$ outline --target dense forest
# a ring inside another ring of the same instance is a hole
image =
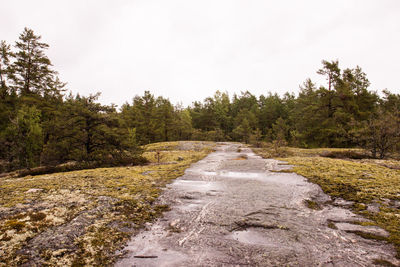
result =
[[[290,93],[281,96],[267,92],[266,95],[256,96],[248,91],[230,97],[227,93],[218,91],[212,96],[186,107],[172,104],[167,98],[155,96],[146,90],[142,96],[135,96],[131,103],[126,103],[118,110],[115,105],[103,105],[98,102],[99,94],[84,96],[67,93],[66,86],[59,78],[45,52],[48,47],[31,29],[25,28],[13,46],[2,40],[0,58],[0,172],[40,166],[50,166],[73,162],[102,166],[134,163],[140,161],[140,145],[161,141],[186,140],[239,141],[259,145],[262,141],[301,147],[361,147],[369,149],[373,157],[383,158],[390,152],[399,149],[400,117],[400,95],[384,90],[381,96],[369,89],[370,85],[366,75],[360,67],[341,69],[338,61],[323,61],[317,73],[326,77],[326,84],[318,85],[306,78],[298,94]]]

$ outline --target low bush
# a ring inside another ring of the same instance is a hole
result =
[[[325,157],[331,158],[346,159],[367,159],[372,157],[367,154],[351,150],[343,150],[341,151],[326,151],[321,153],[320,156]]]

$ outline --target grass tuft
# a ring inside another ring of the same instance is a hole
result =
[[[41,212],[37,212],[39,213],[33,213],[29,215],[31,221],[41,221],[45,219],[47,215]]]
[[[375,259],[373,262],[373,264],[380,266],[389,267],[395,267],[397,266],[392,263],[386,260],[382,259]]]
[[[322,208],[319,203],[315,202],[316,201],[306,199],[305,202],[306,206],[310,209],[315,210],[322,210]]]
[[[334,222],[330,221],[329,221],[327,226],[332,229],[336,229],[334,230],[338,229]]]
[[[23,222],[16,220],[10,220],[5,223],[5,228],[17,230],[15,231],[20,232],[25,226],[25,222]]]

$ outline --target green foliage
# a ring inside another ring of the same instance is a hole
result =
[[[327,61],[323,60],[321,69],[316,72],[326,77],[328,86],[318,86],[308,79],[304,82],[297,97],[292,94],[287,93],[282,97],[270,93],[265,96],[261,95],[258,99],[248,91],[235,95],[230,101],[227,94],[217,91],[214,96],[206,98],[203,103],[195,102],[190,109],[194,129],[198,129],[193,132],[192,138],[206,140],[206,133],[218,129],[224,130],[225,140],[232,140],[244,142],[254,142],[253,132],[257,129],[261,130],[262,139],[272,142],[279,147],[288,144],[303,147],[346,147],[363,146],[363,141],[354,137],[354,128],[353,122],[361,123],[357,130],[363,129],[362,124],[377,118],[379,107],[384,105],[400,111],[400,101],[393,95],[387,94],[387,101],[379,99],[376,93],[368,90],[370,84],[365,74],[359,66],[353,69],[340,69],[338,61]]]
[[[22,106],[17,112],[16,117],[14,118],[6,129],[4,134],[9,148],[9,153],[8,157],[12,159],[11,163],[21,167],[26,167],[30,168],[39,165],[40,161],[40,154],[42,147],[42,128],[40,124],[40,112],[37,108],[33,107]]]
[[[250,136],[250,138],[249,143],[258,148],[260,148],[262,144],[262,134],[261,130],[257,128]]]
[[[121,114],[117,112],[114,106],[104,106],[97,102],[99,94],[83,97],[79,95],[63,96],[65,84],[58,79],[56,71],[52,70],[51,62],[44,52],[49,46],[40,41],[41,37],[35,34],[32,30],[25,28],[15,45],[16,51],[11,51],[10,47],[2,40],[0,48],[0,143],[0,172],[24,168],[34,168],[28,172],[46,173],[50,170],[69,170],[66,166],[53,167],[73,160],[72,169],[78,169],[84,166],[94,167],[103,165],[132,164],[141,161],[140,156],[141,151],[138,145],[138,136],[135,132],[134,127],[128,127]],[[165,111],[160,117],[166,120]],[[35,168],[41,165],[43,168]]]
[[[176,126],[174,130],[175,130],[175,138],[178,140],[190,140],[193,131],[192,122],[192,118],[190,114],[190,111],[187,109],[182,110],[178,109],[175,116],[176,116]]]
[[[10,45],[8,45],[5,41],[1,41],[0,46],[0,88],[4,90],[8,87],[7,80],[8,82],[8,77],[11,73],[10,64],[10,60],[13,55],[11,51]]]
[[[400,139],[400,119],[398,115],[379,109],[377,113],[367,121],[353,121],[353,130],[350,132],[360,145],[365,148],[370,150],[373,158],[376,158],[378,155],[382,160],[387,154],[387,153],[395,148],[396,144],[398,144]]]
[[[173,106],[168,99],[161,97],[155,98],[150,92],[146,91],[143,96],[135,96],[132,105],[127,103],[122,106],[120,117],[127,128],[136,128],[136,140],[139,145],[148,144],[154,142],[180,140],[185,140],[190,139],[192,132],[192,119],[188,110],[178,108]]]
[[[242,142],[249,143],[249,141],[252,130],[248,121],[247,118],[244,118],[238,126],[234,129],[232,133],[236,140],[238,140]]]
[[[55,126],[54,131],[50,134],[49,141],[44,151],[44,157],[45,161],[51,164],[69,161],[93,161],[108,165],[120,162],[121,164],[133,163],[136,156],[139,151],[138,145],[136,139],[137,137],[135,128],[128,128],[123,126],[123,121],[121,120],[113,107],[104,106],[96,102],[99,94],[87,97],[69,96],[63,107],[63,112],[59,113]]]

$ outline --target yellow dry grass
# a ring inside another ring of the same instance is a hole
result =
[[[368,203],[373,200],[392,199],[400,199],[400,170],[391,169],[380,165],[372,161],[368,162],[353,161],[340,159],[335,159],[319,157],[290,157],[281,159],[294,166],[293,171],[308,178],[314,182],[320,182],[325,192],[338,197],[343,197],[349,200],[360,202]],[[343,187],[348,187],[348,190],[339,190]]]

